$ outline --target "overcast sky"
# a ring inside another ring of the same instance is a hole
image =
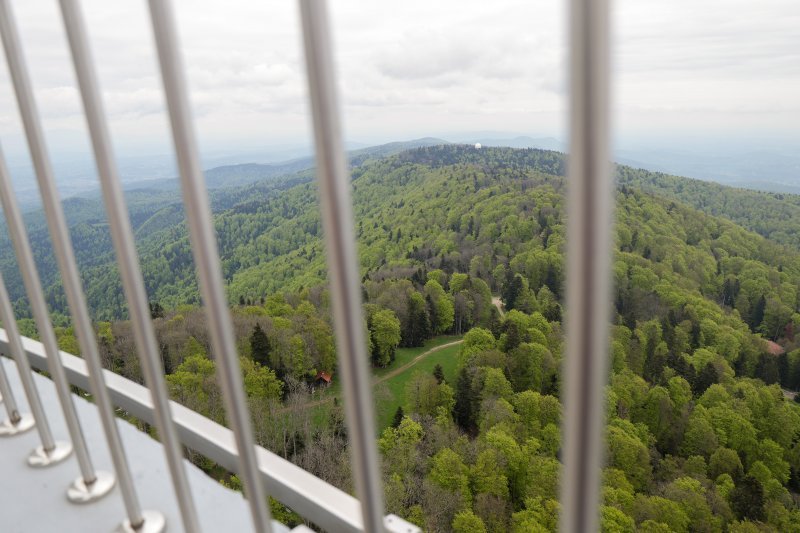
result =
[[[480,131],[498,131],[565,138],[565,10],[563,1],[499,0],[472,2],[461,0],[407,0],[392,3],[363,0],[330,1],[347,139],[366,143]],[[800,130],[800,2],[793,0],[617,0],[614,4],[615,126],[618,137],[629,140],[662,136],[710,138],[732,135],[755,138],[798,139]],[[176,5],[198,132],[206,152],[310,143],[296,2],[284,0],[179,0]],[[168,152],[166,123],[145,0],[85,0],[83,4],[113,134],[119,153]],[[85,130],[56,0],[13,1],[40,108],[54,151],[80,150]],[[20,124],[5,68],[0,67],[0,138],[12,156],[21,149]]]

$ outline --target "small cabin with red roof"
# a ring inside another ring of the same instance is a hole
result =
[[[315,383],[326,387],[330,385],[332,381],[332,375],[329,373],[323,371],[319,371],[315,378]]]

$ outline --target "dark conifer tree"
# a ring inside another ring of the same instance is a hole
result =
[[[525,333],[520,331],[520,327],[517,322],[508,320],[505,324],[504,330],[505,338],[503,348],[504,352],[509,352],[518,347],[521,343],[527,341],[524,337]]]
[[[439,328],[438,314],[437,314],[435,305],[429,294],[424,298],[426,298],[426,307],[428,312],[431,331],[437,331]]]
[[[694,383],[697,378],[697,374],[694,368],[694,366],[687,361],[682,354],[678,354],[671,351],[667,356],[666,365],[673,369],[677,375],[683,377],[690,385],[694,386]]]
[[[503,322],[498,309],[494,305],[490,309],[490,317],[489,328],[495,338],[499,338],[502,333]]]
[[[149,305],[150,309],[151,319],[163,318],[165,314],[162,306],[157,302],[151,302]]]
[[[160,348],[163,367],[164,369],[164,374],[167,375],[172,374],[173,370],[172,360],[171,359],[168,346],[165,344],[161,344]]]
[[[269,362],[269,357],[271,350],[271,345],[267,336],[259,324],[257,322],[250,337],[251,355],[253,360],[263,366],[268,366]]]
[[[562,317],[561,306],[558,302],[554,302],[543,311],[543,314],[548,321],[553,322],[562,322]]]
[[[645,359],[644,363],[643,376],[649,383],[659,383],[661,380],[662,373],[667,361],[666,355],[658,350],[659,339],[650,336],[644,348]]]
[[[557,299],[560,297],[562,288],[560,280],[557,272],[553,265],[549,264],[547,268],[547,272],[545,281],[545,285],[549,288],[556,298]]]
[[[398,406],[398,407],[393,418],[393,420],[391,424],[391,427],[395,428],[399,427],[405,415],[402,406]]]
[[[732,509],[738,518],[759,521],[763,520],[765,516],[764,507],[764,491],[760,481],[749,475],[738,482],[735,487],[731,492],[730,499]]]
[[[751,315],[750,326],[753,331],[756,331],[763,321],[766,307],[766,300],[764,295],[762,295],[757,302],[755,306],[752,311]]]
[[[719,376],[716,368],[710,361],[697,375],[694,384],[693,391],[696,396],[702,395],[711,385],[719,382]]]
[[[515,274],[509,269],[507,272],[506,279],[501,291],[501,296],[506,310],[509,311],[515,308],[516,301],[523,289],[523,282],[522,278],[519,274]]]
[[[760,356],[756,370],[756,377],[762,380],[765,384],[770,385],[779,382],[780,378],[779,365],[779,359],[771,354],[764,353]]]
[[[430,337],[431,327],[427,307],[423,298],[410,297],[408,300],[408,321],[407,326],[402,336],[402,342],[404,346],[411,347],[416,347],[423,346],[426,339]]]
[[[467,368],[463,368],[460,372],[457,380],[456,389],[454,411],[454,418],[456,423],[465,431],[472,431],[475,426],[475,414],[473,408],[473,400],[472,381],[471,376]]]
[[[722,295],[722,304],[725,305],[732,306],[735,300],[732,278],[728,276],[725,280],[723,284]]]
[[[439,364],[438,364],[434,367],[433,374],[433,375],[436,379],[438,384],[442,384],[445,381],[443,367]]]

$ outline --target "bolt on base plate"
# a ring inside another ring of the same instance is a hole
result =
[[[41,468],[57,464],[69,457],[73,450],[71,443],[62,441],[56,441],[53,450],[46,451],[43,446],[36,447],[26,461],[30,467]]]
[[[67,491],[67,497],[70,502],[80,504],[92,502],[97,500],[109,493],[115,484],[115,478],[113,474],[103,471],[97,471],[95,481],[87,485],[82,478],[76,479]]]
[[[0,437],[5,437],[17,435],[25,432],[31,429],[35,426],[35,421],[31,414],[25,413],[20,415],[20,419],[15,423],[8,419],[0,423]]]
[[[137,528],[133,528],[129,520],[125,520],[116,531],[116,533],[163,533],[166,529],[166,519],[164,515],[158,511],[146,510],[141,513],[145,521]]]

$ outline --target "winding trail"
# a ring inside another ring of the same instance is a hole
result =
[[[418,355],[410,361],[376,379],[372,382],[373,387],[398,375],[413,367],[422,360],[433,353],[437,352],[449,347],[463,343],[463,339],[436,346]],[[305,403],[300,406],[301,409],[306,409],[332,402],[332,401],[339,396],[334,395],[321,399]],[[284,407],[277,412],[280,413],[292,410],[292,407]]]
[[[431,354],[446,348],[463,343],[463,339],[447,343],[434,347],[420,354],[410,361],[386,374],[378,379],[373,381],[373,386],[377,385],[400,374],[417,364],[418,362]]]

